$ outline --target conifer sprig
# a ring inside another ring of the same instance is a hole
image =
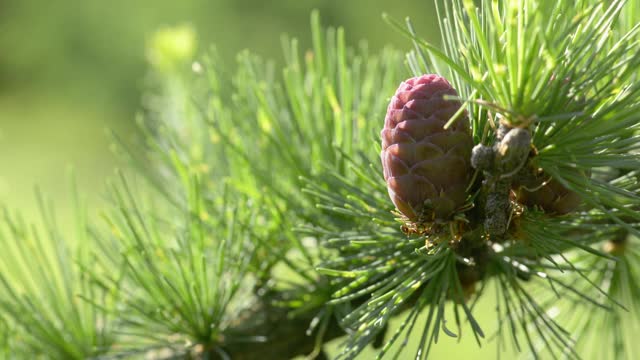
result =
[[[635,261],[637,251],[629,247],[623,252],[619,252],[617,261],[612,262],[598,256],[578,252],[568,255],[572,264],[581,270],[586,278],[574,273],[565,274],[557,273],[551,276],[560,276],[581,294],[592,294],[587,300],[578,294],[564,293],[558,287],[555,294],[537,285],[532,291],[543,296],[538,296],[540,304],[554,320],[562,324],[571,335],[574,342],[572,350],[584,358],[602,358],[633,359],[638,352],[637,342],[630,341],[630,337],[637,329],[638,320],[637,313],[639,308],[637,299],[638,287],[633,284],[637,279],[637,268],[629,261]],[[621,306],[611,306],[605,311],[598,309],[601,304],[612,304],[611,298]],[[549,349],[539,346],[538,352],[542,357],[547,356]],[[614,248],[611,243],[605,243],[603,247],[610,251]],[[594,285],[601,289],[601,293],[594,294],[592,290]],[[619,241],[627,237],[618,233],[614,241]],[[584,312],[590,312],[591,316],[584,316]],[[631,243],[636,242],[635,238],[630,238]],[[534,336],[533,341],[539,340]],[[559,297],[557,293],[564,294]]]
[[[575,191],[596,210],[555,219],[547,217],[538,221],[528,213],[513,220],[517,231],[509,235],[494,258],[494,276],[507,278],[501,288],[505,303],[517,303],[518,310],[507,308],[506,317],[512,320],[513,335],[517,323],[528,324],[528,329],[537,329],[536,339],[530,338],[526,332],[513,337],[524,336],[534,355],[541,349],[533,343],[542,341],[547,347],[578,356],[572,349],[574,343],[569,332],[545,314],[544,308],[517,279],[538,275],[557,296],[577,297],[586,302],[610,308],[595,298],[604,295],[608,303],[614,299],[562,254],[577,249],[603,257],[602,261],[612,262],[610,256],[592,247],[605,241],[614,233],[624,229],[635,233],[638,213],[632,214],[637,196],[637,182],[630,181],[625,169],[637,168],[636,137],[638,97],[631,82],[639,59],[629,54],[637,53],[637,27],[615,39],[610,30],[618,17],[624,1],[604,3],[578,2],[579,17],[564,16],[574,5],[567,2],[551,2],[547,5],[532,1],[483,3],[477,10],[471,1],[445,3],[445,12],[440,14],[444,53],[418,38],[409,21],[406,30],[394,20],[389,21],[410,37],[417,48],[407,58],[410,69],[417,75],[436,67],[441,73],[446,67],[468,107],[477,140],[491,142],[499,123],[528,128],[534,135],[532,143],[536,157],[531,161],[569,189]],[[550,275],[554,268],[573,274],[591,286],[590,291]],[[622,174],[605,181],[590,178],[589,174],[604,166]],[[498,266],[508,253],[520,255],[508,260],[506,267]],[[555,287],[562,287],[559,294]]]
[[[118,293],[93,279],[92,273],[102,273],[107,269],[93,266],[97,255],[90,249],[95,242],[86,219],[86,208],[77,195],[74,199],[76,227],[74,235],[59,229],[51,204],[38,192],[38,202],[41,214],[41,222],[37,225],[28,223],[19,215],[12,214],[4,208],[0,230],[0,241],[4,253],[0,260],[0,309],[8,356],[47,356],[63,359],[83,359],[97,357],[109,352],[116,340],[115,307]]]
[[[173,188],[182,191],[185,207],[162,214],[156,207],[173,209],[160,199],[147,204],[144,198],[133,196],[135,190],[123,176],[113,191],[117,211],[107,216],[107,221],[112,230],[112,238],[101,241],[116,246],[103,248],[116,262],[109,265],[123,268],[124,280],[106,275],[104,282],[117,287],[123,294],[121,306],[125,309],[119,320],[119,332],[124,339],[119,345],[120,355],[146,352],[152,356],[159,356],[163,353],[197,356],[210,352],[222,354],[221,344],[223,337],[227,343],[238,341],[261,341],[259,335],[254,339],[235,339],[233,335],[225,332],[233,320],[230,316],[236,313],[252,299],[238,295],[250,291],[253,278],[249,276],[253,263],[259,243],[250,231],[254,220],[253,211],[244,199],[234,197],[223,190],[214,198],[203,194],[202,182],[198,175],[188,175],[185,168],[177,168],[184,176],[183,188]]]
[[[0,240],[15,255],[1,260],[0,289],[0,334],[17,329],[18,336],[0,344],[6,348],[54,354],[59,357],[206,356],[289,357],[304,353],[322,357],[325,342],[346,333],[339,358],[356,358],[370,343],[380,350],[378,357],[426,357],[441,336],[461,337],[467,328],[480,344],[486,333],[474,315],[476,302],[494,286],[496,293],[497,341],[536,357],[579,358],[587,353],[596,328],[610,331],[602,354],[633,358],[637,350],[629,335],[638,331],[640,264],[637,236],[640,225],[638,190],[640,91],[638,80],[638,2],[582,0],[573,2],[550,0],[488,1],[452,0],[438,8],[443,50],[421,39],[411,24],[387,19],[413,42],[415,49],[406,56],[408,72],[401,65],[401,54],[389,49],[373,55],[364,44],[355,49],[347,46],[343,29],[322,30],[317,12],[312,15],[312,49],[302,54],[295,39],[283,38],[284,69],[246,51],[239,55],[235,74],[227,73],[213,50],[193,64],[182,58],[175,63],[157,63],[153,80],[160,90],[148,98],[140,123],[147,141],[145,153],[129,152],[144,181],[134,185],[123,175],[111,189],[115,204],[104,216],[110,234],[98,226],[91,229],[99,258],[79,250],[74,264],[60,260],[69,256],[47,214],[44,225],[52,240],[35,244],[28,226],[8,216]],[[490,147],[502,141],[504,129],[516,128],[530,135],[521,167],[545,178],[542,187],[552,179],[581,198],[583,205],[561,214],[540,205],[525,205],[513,194],[507,231],[497,235],[484,230],[482,221],[492,210],[483,204],[490,183],[504,174],[478,169],[468,186],[466,204],[448,221],[408,229],[387,196],[380,163],[379,134],[389,97],[401,79],[434,71],[451,80],[463,105],[447,124],[448,128],[466,109],[475,143]],[[43,261],[28,269],[23,265],[32,254]],[[595,316],[576,318],[573,310],[582,309]],[[389,326],[393,317],[401,318],[396,328]],[[294,339],[301,349],[288,349]],[[66,301],[73,293],[81,301]]]
[[[625,5],[625,0],[609,2],[588,1],[568,2],[521,1],[517,2],[484,2],[477,10],[471,1],[445,2],[444,11],[438,12],[443,36],[444,52],[417,38],[410,28],[404,32],[414,39],[418,56],[409,56],[409,63],[414,71],[427,71],[434,65],[415,61],[430,58],[446,64],[455,84],[459,87],[462,98],[470,100],[474,134],[483,142],[494,132],[498,121],[531,129],[536,152],[535,165],[573,191],[578,191],[584,200],[597,207],[610,208],[617,205],[617,210],[633,216],[620,202],[602,204],[621,195],[634,204],[638,198],[633,192],[610,184],[587,181],[570,175],[606,166],[615,171],[638,168],[637,144],[638,106],[638,86],[631,81],[640,65],[640,60],[636,55],[639,45],[637,38],[640,26],[634,26],[625,33],[617,34],[611,31]],[[491,113],[488,117],[480,107]],[[487,133],[489,125],[495,128]]]

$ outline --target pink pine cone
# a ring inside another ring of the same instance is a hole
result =
[[[426,222],[449,219],[459,207],[464,204],[466,197],[466,190],[472,170],[470,164],[470,158],[473,144],[466,112],[446,131],[443,127],[462,105],[457,100],[444,100],[443,95],[457,96],[457,92],[452,87],[447,80],[437,75],[430,74],[406,80],[399,86],[388,107],[384,127],[381,132],[382,140],[381,158],[389,194],[397,209],[410,220],[416,222]]]

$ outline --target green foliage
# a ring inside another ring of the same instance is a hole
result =
[[[638,239],[634,237],[628,238],[624,231],[611,238],[628,241],[625,245],[605,243],[604,247],[609,250],[616,246],[623,246],[627,248],[614,248],[613,253],[619,257],[615,262],[607,261],[603,258],[583,253],[571,253],[571,262],[576,268],[583,269],[586,275],[583,279],[575,274],[565,281],[572,283],[578,293],[574,295],[566,294],[560,298],[548,294],[543,301],[548,312],[564,324],[575,340],[575,351],[579,354],[588,354],[592,358],[634,359],[640,352],[640,346],[632,339],[639,329],[640,320],[638,309],[640,309],[638,280],[640,280],[638,269]],[[611,298],[621,306],[613,306],[607,311],[594,311],[591,301],[600,301],[605,304],[610,303]],[[594,284],[603,290],[586,301],[583,294],[590,294]],[[544,354],[547,350],[540,347],[539,351]],[[583,316],[588,311],[590,316]]]
[[[478,9],[471,0],[453,0],[439,9],[443,51],[419,38],[411,22],[388,21],[412,40],[415,49],[406,56],[406,69],[398,52],[388,48],[374,55],[364,43],[355,49],[347,46],[343,29],[321,29],[318,13],[312,15],[312,49],[302,54],[295,39],[283,38],[285,65],[282,70],[247,51],[238,55],[236,72],[230,72],[213,49],[191,64],[180,51],[171,61],[156,61],[150,81],[157,87],[148,97],[139,123],[146,137],[144,148],[126,151],[141,179],[122,174],[110,188],[114,203],[89,239],[83,224],[78,249],[94,244],[94,251],[78,250],[73,263],[46,211],[44,219],[51,239],[45,244],[23,223],[8,216],[2,241],[12,255],[2,259],[0,322],[4,334],[18,326],[17,336],[2,343],[5,348],[28,349],[58,357],[122,356],[227,357],[236,343],[249,347],[273,340],[270,333],[245,333],[256,309],[287,312],[286,321],[313,318],[306,333],[315,337],[314,355],[319,354],[335,323],[346,335],[338,358],[355,359],[370,343],[380,347],[379,356],[426,358],[441,336],[459,338],[468,331],[481,345],[487,337],[537,358],[543,356],[577,358],[589,355],[596,331],[608,331],[600,356],[633,359],[638,347],[630,337],[638,327],[640,266],[637,237],[640,220],[638,189],[638,132],[640,105],[638,42],[637,7],[623,7],[624,2],[532,0],[482,2]],[[581,196],[584,206],[571,213],[555,216],[534,206],[515,205],[508,232],[498,237],[483,230],[483,189],[492,178],[478,171],[468,187],[468,204],[451,222],[413,233],[406,232],[387,195],[379,158],[379,132],[389,97],[402,78],[432,71],[445,75],[458,90],[470,119],[475,142],[493,146],[500,126],[518,126],[532,133],[530,165]],[[489,289],[496,289],[496,334],[486,333],[474,315],[477,302]],[[176,55],[159,39],[149,53]],[[35,267],[27,267],[29,255],[38,259]],[[395,329],[388,326],[393,317],[401,317]]]
[[[582,267],[570,260],[578,248],[597,256],[595,261],[615,273],[628,272],[599,249],[620,232],[637,234],[638,176],[629,170],[638,168],[637,135],[639,97],[636,82],[638,63],[638,26],[628,26],[635,8],[627,7],[625,30],[617,34],[609,30],[618,19],[625,2],[548,2],[541,1],[485,2],[476,10],[471,1],[446,3],[441,23],[445,48],[443,52],[417,38],[410,25],[405,32],[414,39],[417,51],[408,55],[408,61],[415,74],[425,72],[425,59],[431,59],[430,66],[446,66],[468,104],[477,140],[490,144],[498,122],[529,128],[533,134],[533,145],[536,149],[535,166],[580,195],[593,209],[555,219],[529,213],[517,220],[520,233],[513,234],[512,239],[493,249],[501,300],[500,333],[505,326],[512,335],[515,348],[521,349],[517,336],[524,337],[534,355],[544,348],[555,356],[570,351],[567,356],[578,356],[574,346],[584,350],[585,336],[580,335],[572,339],[573,333],[562,328],[557,321],[544,312],[559,299],[573,299],[573,303],[611,306],[614,314],[629,311],[637,314],[637,308],[629,309],[614,304],[631,305],[636,301],[621,301],[620,293],[637,292],[638,284],[632,281],[618,283],[623,289],[614,290],[601,280],[591,280],[600,273],[592,267]],[[633,344],[624,342],[621,331],[602,351],[609,356],[633,358]],[[543,279],[534,292],[517,284],[515,278],[533,276]],[[591,322],[572,329],[580,334],[594,328]],[[550,293],[553,299],[546,303],[531,294]],[[518,322],[528,323],[525,333],[518,335]],[[564,310],[574,312],[575,306]]]
[[[85,359],[107,353],[116,340],[112,313],[115,303],[114,292],[91,277],[91,272],[98,272],[106,270],[92,265],[97,255],[90,250],[94,243],[86,219],[86,209],[78,202],[76,217],[77,221],[74,237],[70,237],[58,229],[51,205],[38,196],[43,221],[40,226],[31,225],[17,215],[12,215],[4,209],[0,239],[4,253],[0,260],[0,305],[5,353],[15,356],[22,354],[26,356],[50,357],[62,359]]]
[[[108,266],[121,269],[121,272],[106,274],[104,280],[123,294],[120,304],[123,309],[117,322],[124,339],[118,346],[119,355],[150,351],[158,356],[169,349],[175,354],[202,353],[204,345],[212,352],[223,337],[228,341],[237,341],[232,335],[224,332],[243,304],[242,294],[252,287],[251,267],[259,241],[253,238],[250,229],[256,225],[254,213],[247,201],[229,194],[223,189],[217,192],[219,197],[212,198],[203,194],[204,187],[199,177],[183,172],[185,168],[176,164],[176,168],[185,177],[181,188],[174,188],[174,194],[182,195],[183,205],[175,208],[160,197],[147,202],[142,198],[133,196],[134,188],[124,179],[113,190],[117,211],[106,216],[113,235],[101,239],[103,254],[112,261]],[[215,190],[207,189],[209,195]],[[171,210],[161,212],[155,209]]]

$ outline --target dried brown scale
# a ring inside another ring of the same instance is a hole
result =
[[[519,175],[517,181],[512,185],[518,202],[529,207],[536,207],[544,211],[550,215],[564,215],[575,211],[582,203],[581,197],[576,193],[564,187],[561,183],[547,175],[541,170],[528,165]],[[587,173],[585,176],[591,175]]]
[[[473,144],[466,112],[447,130],[443,127],[459,109],[461,105],[460,101],[443,99],[445,95],[457,96],[457,93],[443,77],[431,74],[409,79],[400,85],[388,107],[384,127],[381,132],[382,142],[381,160],[390,197],[397,209],[411,222],[415,223],[448,221],[466,200],[466,188],[471,174],[470,157]]]
[[[563,215],[571,212],[577,209],[581,203],[581,199],[579,195],[574,192],[569,190],[557,181],[552,179],[547,183],[536,191],[530,192],[523,188],[520,188],[517,193],[518,201],[528,206],[535,206],[539,207],[548,213],[558,215]]]

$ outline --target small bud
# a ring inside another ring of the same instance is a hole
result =
[[[493,148],[482,144],[478,144],[473,147],[471,158],[471,164],[476,170],[486,171],[491,169],[494,161],[495,156]]]
[[[519,128],[514,128],[507,133],[498,145],[496,149],[496,155],[495,162],[496,168],[500,170],[503,176],[509,176],[521,168],[527,160],[531,145],[531,135],[528,130]]]

